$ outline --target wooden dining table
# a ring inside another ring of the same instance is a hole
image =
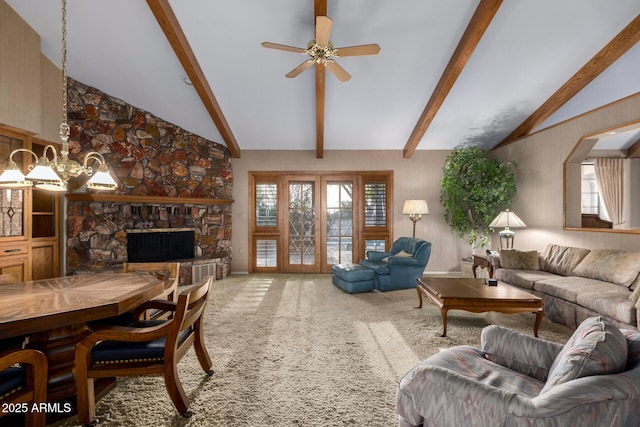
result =
[[[27,347],[41,350],[48,358],[48,402],[59,402],[75,397],[75,386],[73,372],[76,343],[90,332],[88,323],[120,315],[161,294],[165,287],[165,282],[148,273],[104,273],[77,275],[0,285],[0,339],[23,336],[27,337]]]

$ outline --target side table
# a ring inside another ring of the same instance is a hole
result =
[[[493,278],[493,267],[487,258],[479,255],[473,255],[473,263],[472,270],[474,279],[478,277],[476,271],[478,267],[486,268],[489,276],[489,278]]]

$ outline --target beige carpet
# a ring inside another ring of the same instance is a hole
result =
[[[347,425],[396,426],[394,399],[396,385],[400,377],[416,363],[441,349],[462,344],[479,345],[481,328],[491,323],[498,323],[532,335],[534,315],[473,314],[459,311],[449,312],[448,337],[440,337],[442,326],[439,310],[427,302],[421,310],[414,308],[418,301],[415,289],[348,295],[333,286],[329,275],[237,275],[215,283],[206,314],[206,341],[216,372],[213,377],[206,376],[200,369],[192,349],[179,365],[183,385],[191,399],[192,419],[183,419],[174,409],[164,389],[162,377],[119,379],[116,388],[98,403],[97,412],[101,426],[343,426]],[[564,343],[572,331],[544,319],[539,337]],[[77,421],[74,417],[56,426],[73,426]]]

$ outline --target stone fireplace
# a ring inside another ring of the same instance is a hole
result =
[[[182,205],[161,205],[153,203],[136,203],[112,201],[103,201],[104,198],[117,197],[108,195],[67,195],[69,202],[68,206],[67,273],[72,274],[81,272],[120,271],[123,263],[129,261],[128,250],[129,235],[134,234],[144,234],[158,230],[162,233],[171,233],[175,230],[190,230],[193,235],[193,255],[190,259],[181,258],[181,284],[191,284],[192,266],[200,264],[215,264],[216,279],[223,279],[229,272],[231,257],[231,205],[195,205],[186,207]],[[167,222],[157,219],[165,216],[160,212],[167,212]],[[155,255],[161,256],[162,249],[158,248]],[[95,201],[83,200],[91,197]]]
[[[177,230],[189,230],[193,237],[193,255],[189,258],[181,258],[180,284],[190,284],[195,266],[206,265],[218,280],[229,274],[231,255],[231,214],[233,181],[231,159],[228,149],[222,145],[190,133],[151,114],[69,78],[68,83],[69,94],[68,121],[71,129],[69,142],[71,158],[82,159],[85,151],[99,151],[105,158],[118,186],[116,194],[88,193],[81,181],[70,180],[67,201],[66,272],[70,274],[121,269],[121,264],[128,261],[128,236],[160,229],[162,233],[173,233]]]

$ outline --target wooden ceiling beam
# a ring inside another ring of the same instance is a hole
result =
[[[494,148],[505,146],[528,134],[541,124],[574,96],[583,89],[639,41],[640,41],[640,15],[638,15],[613,39],[592,58],[545,102],[532,114],[498,145]]]
[[[638,140],[631,146],[627,149],[627,157],[631,159],[637,158],[640,157],[640,140]]]
[[[412,156],[421,140],[450,91],[494,17],[502,3],[502,0],[481,0],[477,8],[442,75],[436,87],[422,113],[403,150],[403,157],[408,159]]]
[[[324,124],[325,102],[325,90],[326,70],[324,66],[320,66],[316,64],[315,67],[315,86],[316,100],[315,104],[316,112],[316,158],[321,159],[323,158],[324,143]],[[315,33],[315,23],[318,16],[327,16],[327,0],[314,0],[314,35]]]
[[[326,71],[325,67],[316,65],[315,68],[316,109],[316,159],[323,159],[324,123],[325,101],[325,85]]]
[[[168,0],[147,0],[148,5],[174,51],[181,64],[222,137],[233,158],[240,158],[240,149],[231,129],[197,60],[188,42],[170,5]]]

